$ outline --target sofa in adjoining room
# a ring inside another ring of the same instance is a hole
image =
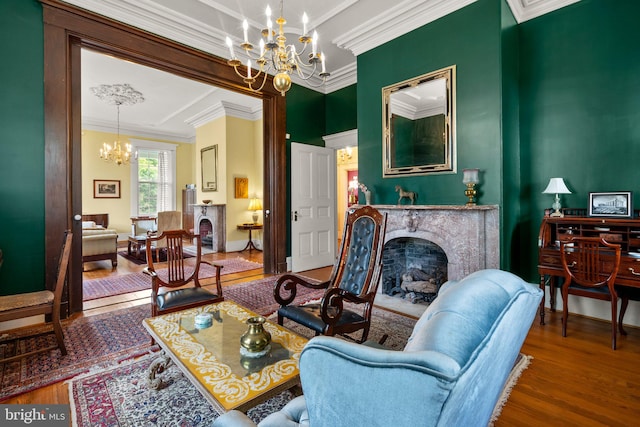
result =
[[[311,339],[302,352],[299,364],[303,395],[292,400],[280,411],[270,415],[260,423],[260,427],[311,425],[315,427],[366,426],[486,426],[489,421],[538,309],[543,294],[537,285],[531,284],[508,272],[497,270],[480,270],[457,282],[450,281],[441,287],[438,295],[417,322],[403,351],[388,350],[375,345],[361,345],[334,337],[317,336]],[[212,426],[254,426],[248,417],[239,411],[232,411],[216,419]]]
[[[112,268],[117,267],[117,243],[118,235],[116,230],[112,229],[108,229],[98,225],[93,221],[82,221],[82,252],[83,262],[103,260],[111,260]]]

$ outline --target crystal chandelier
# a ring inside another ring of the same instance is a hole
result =
[[[100,150],[100,158],[108,162],[112,162],[117,165],[128,164],[133,156],[134,159],[137,155],[132,152],[131,144],[127,143],[122,148],[119,135],[119,127],[120,105],[132,105],[145,101],[141,93],[135,90],[128,84],[115,84],[113,85],[102,85],[91,88],[92,93],[101,100],[117,106],[117,139],[114,141],[113,146],[105,142]]]
[[[318,36],[316,30],[311,37],[307,32],[308,17],[305,12],[302,17],[303,27],[303,33],[298,40],[302,44],[302,48],[299,52],[294,44],[287,45],[283,27],[286,23],[283,14],[283,0],[280,5],[280,16],[276,21],[278,28],[277,35],[272,27],[270,6],[266,7],[267,28],[260,31],[262,36],[259,43],[259,57],[252,53],[254,47],[248,40],[248,23],[246,18],[243,22],[244,41],[240,46],[246,53],[248,57],[246,74],[241,73],[238,68],[242,63],[235,55],[232,40],[227,35],[226,43],[229,48],[231,58],[228,63],[243,80],[252,91],[261,91],[266,81],[267,73],[274,72],[273,84],[283,97],[291,86],[291,76],[294,72],[303,80],[308,81],[316,73],[319,63],[321,68],[319,75],[323,85],[330,73],[326,72],[325,64],[326,58],[323,52],[318,52],[317,47]],[[252,60],[259,65],[259,70],[255,74],[252,68]],[[310,42],[311,44],[311,51],[305,59],[304,54]],[[262,80],[259,87],[254,86],[262,74]],[[320,86],[309,83],[313,86]]]

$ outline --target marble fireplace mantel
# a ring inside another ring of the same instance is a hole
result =
[[[458,205],[372,205],[380,211],[387,214],[387,223],[384,243],[401,238],[410,238],[423,239],[441,247],[447,258],[447,280],[459,280],[478,270],[489,268],[499,268],[500,256],[499,206],[495,205],[462,206]],[[382,286],[379,286],[375,304],[409,314],[419,316],[427,306],[422,304],[413,304],[407,300],[382,294]]]
[[[385,239],[385,243],[392,239],[403,237],[411,237],[424,239],[433,242],[442,248],[448,259],[448,280],[459,280],[471,273],[478,270],[488,268],[499,268],[500,257],[499,210],[498,205],[479,205],[475,206],[457,205],[373,205],[376,209],[388,215]]]

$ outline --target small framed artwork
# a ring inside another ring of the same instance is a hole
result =
[[[239,198],[244,199],[248,198],[248,178],[235,178],[235,198]]]
[[[94,198],[120,198],[120,180],[93,180],[94,184]]]
[[[589,201],[588,214],[592,217],[608,217],[631,218],[633,213],[632,192],[626,191],[620,192],[589,192]]]

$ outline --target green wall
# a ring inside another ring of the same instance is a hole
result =
[[[44,217],[45,213],[44,198],[44,132],[43,37],[42,6],[35,0],[2,0],[0,4],[0,50],[3,55],[3,64],[0,68],[0,204],[0,247],[4,255],[4,263],[0,271],[0,295],[39,290],[44,288]]]
[[[538,230],[543,210],[551,207],[553,195],[541,194],[551,177],[562,176],[573,194],[561,196],[562,205],[568,207],[587,208],[588,193],[595,191],[634,191],[636,196],[635,207],[639,207],[640,159],[640,28],[638,22],[640,3],[636,0],[583,0],[577,3],[520,25],[520,97],[521,144],[523,163],[523,197],[531,200],[531,222],[524,224],[530,227],[529,249],[535,254]],[[530,262],[530,277],[536,277],[535,262]]]
[[[330,93],[326,95],[326,135],[329,135],[346,131],[356,129],[357,125],[357,85],[354,84]]]
[[[395,184],[418,193],[418,204],[460,205],[466,202],[462,180],[462,169],[476,167],[482,170],[480,204],[499,204],[501,200],[501,137],[500,120],[501,110],[500,87],[500,17],[498,0],[481,0],[469,6],[358,56],[358,86],[357,91],[359,164],[368,166],[360,170],[358,178],[373,190],[377,204],[396,204]],[[457,173],[414,177],[382,178],[382,110],[381,91],[383,87],[452,65],[456,65],[457,81]]]

